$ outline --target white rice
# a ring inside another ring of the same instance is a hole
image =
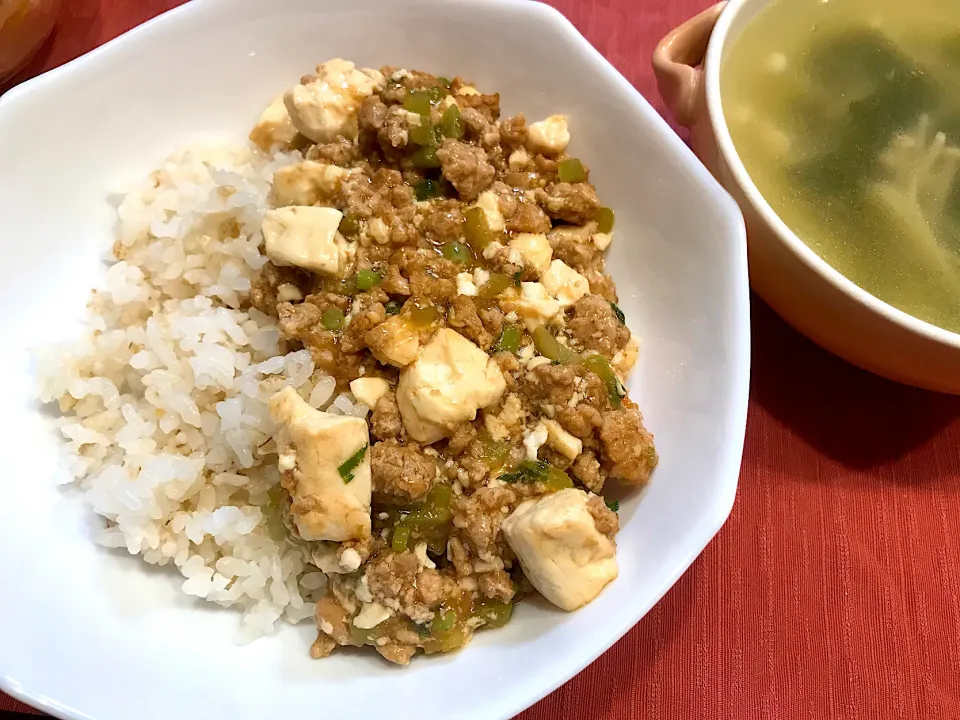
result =
[[[334,398],[334,381],[316,371],[309,353],[303,350],[280,356],[279,333],[271,318],[253,309],[240,311],[255,272],[266,262],[259,250],[261,217],[268,204],[273,170],[301,158],[296,152],[269,157],[247,148],[196,148],[176,155],[119,201],[116,257],[102,289],[92,293],[88,334],[74,343],[36,353],[42,401],[59,403],[70,471],[92,509],[106,519],[98,541],[110,548],[124,548],[150,564],[175,566],[183,577],[183,592],[243,611],[240,639],[245,641],[271,631],[279,617],[295,623],[313,615],[312,599],[325,588],[325,578],[310,562],[310,549],[286,539],[276,508],[278,473],[267,399],[282,386],[292,385],[315,407],[362,416],[367,410],[348,393]]]

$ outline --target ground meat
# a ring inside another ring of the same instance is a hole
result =
[[[390,391],[379,399],[373,411],[370,421],[370,429],[373,436],[382,441],[400,436],[403,430],[402,421],[394,392]]]
[[[657,455],[654,448],[652,435],[644,428],[640,413],[634,409],[625,408],[606,412],[600,429],[603,465],[609,475],[629,485],[645,485],[657,461]]]
[[[322,314],[322,309],[313,303],[304,302],[296,304],[286,303],[281,303],[276,306],[281,337],[288,340],[298,340],[303,332],[321,322]]]
[[[452,592],[452,588],[448,580],[435,569],[425,568],[419,572],[417,580],[417,600],[424,605],[432,610],[437,609]]]
[[[390,108],[377,134],[377,141],[389,157],[407,146],[409,135],[407,112],[401,107],[394,106]]]
[[[595,495],[589,498],[587,505],[588,510],[593,518],[595,526],[598,532],[613,540],[619,529],[619,519],[618,515],[607,507],[603,498],[598,495]]]
[[[462,541],[455,536],[449,539],[448,545],[451,561],[458,576],[465,577],[473,574],[473,566],[466,548]]]
[[[384,322],[387,317],[385,306],[376,299],[376,295],[360,295],[355,299],[349,324],[344,328],[341,337],[341,349],[347,353],[353,353],[360,352],[367,347],[365,337],[368,331]]]
[[[461,111],[461,118],[464,126],[465,134],[465,139],[482,143],[484,138],[488,136],[492,132],[497,132],[497,139],[499,139],[499,134],[496,129],[487,119],[481,111],[473,108],[466,108]]]
[[[502,145],[511,149],[515,149],[521,147],[526,143],[527,135],[527,130],[526,121],[523,113],[505,120],[500,125],[500,133]]]
[[[403,248],[391,257],[391,264],[397,265],[403,275],[408,279],[411,295],[439,302],[445,302],[457,294],[455,278],[459,270],[457,266],[434,252],[425,249]]]
[[[313,282],[310,274],[298,268],[286,267],[279,267],[268,261],[264,265],[252,282],[249,297],[250,304],[255,308],[266,314],[273,316],[277,315],[278,289],[281,285],[290,284],[298,288],[302,295],[307,295],[312,288]]]
[[[448,314],[447,321],[450,327],[456,330],[462,335],[476,343],[482,349],[487,351],[495,338],[486,330],[477,312],[476,306],[471,298],[463,295],[456,295],[452,300]]]
[[[392,207],[399,210],[414,203],[413,189],[404,182],[402,174],[396,170],[388,168],[381,168],[372,176],[372,183],[373,189],[387,199]],[[409,213],[403,219],[412,220],[414,215]]]
[[[450,457],[457,457],[477,438],[477,429],[471,422],[465,422],[457,425],[448,443],[446,451],[446,455]]]
[[[453,185],[464,200],[473,200],[492,183],[495,176],[495,168],[488,161],[486,153],[483,149],[454,140],[447,140],[437,152],[441,165],[443,176]]]
[[[609,390],[603,380],[593,372],[587,371],[581,372],[582,384],[580,388],[583,398],[580,404],[590,406],[602,413],[611,408]]]
[[[520,368],[519,361],[513,353],[508,351],[500,351],[491,357],[496,362],[502,373],[506,382],[508,389],[512,389],[516,384],[516,378]]]
[[[458,105],[462,108],[472,108],[478,110],[489,123],[493,123],[498,120],[500,115],[499,98],[499,93],[487,94],[465,95],[457,94],[456,98]]]
[[[456,241],[463,237],[463,230],[464,218],[460,208],[460,203],[453,201],[432,202],[430,208],[424,214],[421,226],[421,230],[428,239],[438,242]]]
[[[318,625],[321,629],[321,633],[330,637],[339,645],[359,646],[350,632],[351,620],[350,614],[342,606],[333,593],[328,591],[317,603],[316,610],[316,617]]]
[[[361,133],[365,132],[376,134],[382,127],[390,110],[377,95],[373,95],[364,99],[361,104],[358,114],[358,125]]]
[[[548,234],[548,240],[553,250],[553,257],[562,261],[579,272],[583,272],[592,267],[599,252],[590,240],[590,235],[585,228],[576,228],[563,227],[555,229]]]
[[[552,226],[550,220],[540,207],[533,203],[525,200],[518,202],[516,211],[506,222],[506,230],[514,232],[521,232],[538,234],[550,232]]]
[[[368,176],[364,175],[344,180],[342,187],[342,193],[345,205],[345,213],[357,219],[367,219],[374,217],[389,218],[392,207],[386,198],[374,189],[372,181]]]
[[[600,412],[591,405],[579,404],[574,407],[566,407],[559,412],[556,418],[563,428],[578,438],[583,439],[591,437],[596,429],[602,424],[602,418]]]
[[[546,364],[538,366],[527,372],[522,381],[522,393],[534,405],[544,403],[555,405],[565,406],[575,393],[576,374],[570,366]]]
[[[592,220],[600,206],[595,190],[589,183],[570,183],[560,182],[548,185],[537,193],[538,200],[549,216],[576,225],[582,225]]]
[[[490,306],[490,307],[478,309],[478,314],[485,328],[493,337],[498,338],[502,331],[504,314],[497,306]]]
[[[583,452],[578,456],[569,470],[570,474],[584,485],[591,492],[598,493],[602,490],[605,480],[605,476],[602,471],[599,462],[593,453],[589,450]]]
[[[509,487],[484,487],[479,489],[472,496],[459,498],[453,520],[454,526],[462,531],[464,535],[480,553],[492,550],[498,538],[501,522],[512,509],[513,504],[517,501],[517,494]]]
[[[618,297],[613,279],[608,274],[594,270],[587,273],[591,293],[601,296],[606,300],[614,303],[618,302]]]
[[[359,146],[344,137],[339,137],[331,143],[313,145],[306,154],[306,159],[346,167],[350,166],[360,158]]]
[[[371,473],[374,497],[376,501],[391,504],[408,504],[419,499],[428,492],[436,478],[436,465],[432,458],[422,453],[420,446],[412,442],[404,445],[392,439],[374,443],[371,447]]]
[[[364,575],[371,593],[376,600],[389,607],[405,613],[417,604],[416,591],[416,581],[420,568],[416,555],[410,550],[399,553],[388,551],[379,553],[365,565]]]
[[[503,602],[509,602],[515,594],[512,581],[509,575],[503,570],[496,570],[480,574],[479,579],[479,585],[480,593],[485,597],[492,599],[497,599]]]
[[[385,659],[395,664],[402,665],[408,665],[417,649],[416,645],[387,640],[389,641],[384,644],[375,644],[374,646],[378,653]]]
[[[365,353],[344,353],[340,347],[339,338],[336,334],[326,330],[320,325],[315,325],[301,332],[300,339],[306,349],[310,351],[313,360],[318,369],[334,377],[338,387],[344,387],[364,373],[371,360]]]
[[[386,274],[381,283],[380,287],[386,292],[393,295],[399,295],[408,296],[410,293],[409,281],[401,275],[399,268],[394,265],[389,265]]]
[[[622,348],[626,345],[630,338],[630,331],[617,317],[609,302],[600,296],[592,294],[580,299],[574,306],[574,313],[567,325],[567,329],[574,339],[585,349],[595,351],[610,359]]]

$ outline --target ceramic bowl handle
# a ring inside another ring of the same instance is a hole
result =
[[[668,109],[680,125],[688,128],[695,122],[698,111],[698,100],[703,73],[700,66],[703,61],[710,36],[717,21],[727,2],[723,1],[714,5],[677,27],[661,40],[653,55],[652,63],[659,91]]]

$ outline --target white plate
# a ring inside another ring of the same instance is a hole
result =
[[[630,629],[673,584],[726,520],[734,499],[744,436],[749,368],[749,316],[744,229],[737,208],[651,107],[556,11],[524,0],[354,0],[336,5],[309,0],[196,0],[55,71],[13,90],[0,99],[0,237],[5,258],[0,270],[0,376],[7,382],[0,421],[7,470],[0,477],[0,688],[57,716],[100,720],[287,717],[498,718],[512,716],[574,675]],[[524,602],[506,629],[482,634],[464,651],[447,657],[419,658],[407,669],[395,668],[373,656],[343,652],[321,662],[307,657],[314,632],[308,623],[240,648],[233,643],[238,617],[179,595],[178,578],[91,543],[92,518],[76,498],[56,487],[63,474],[48,416],[31,398],[30,348],[75,334],[90,287],[103,275],[102,259],[111,244],[112,217],[106,196],[149,171],[177,147],[199,140],[242,137],[269,99],[324,59],[340,56],[371,67],[388,64],[462,75],[501,93],[505,115],[523,110],[532,120],[557,111],[570,115],[574,152],[588,162],[602,199],[617,210],[617,228],[608,265],[620,289],[623,310],[644,344],[631,385],[663,458],[647,491],[622,503],[619,542],[620,577],[593,603],[572,615]]]

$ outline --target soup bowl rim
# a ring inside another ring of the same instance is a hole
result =
[[[960,334],[925,321],[897,308],[865,290],[837,270],[807,245],[786,224],[763,196],[746,169],[733,142],[723,110],[720,82],[722,56],[731,37],[731,30],[743,9],[768,4],[776,0],[729,0],[717,21],[710,38],[704,61],[704,87],[707,113],[722,161],[745,196],[752,209],[759,213],[767,227],[771,228],[777,237],[801,262],[828,282],[836,289],[902,329],[938,343],[960,350]]]

